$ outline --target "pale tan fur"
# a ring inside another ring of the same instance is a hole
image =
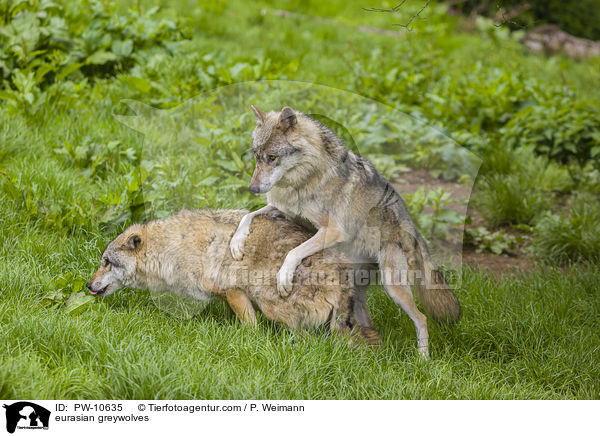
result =
[[[87,285],[91,290],[102,295],[108,295],[123,286],[163,292],[170,292],[197,299],[208,300],[214,297],[225,298],[242,322],[257,325],[253,304],[270,319],[293,329],[316,327],[330,322],[331,330],[351,334],[368,343],[379,343],[379,335],[372,329],[364,297],[365,288],[356,286],[344,279],[354,272],[335,251],[327,251],[304,260],[297,270],[297,280],[289,298],[282,298],[276,290],[276,273],[287,252],[310,237],[310,233],[302,227],[287,220],[278,212],[260,216],[253,221],[250,234],[246,241],[244,260],[237,261],[232,258],[228,249],[231,238],[241,219],[248,211],[182,211],[168,218],[131,226],[113,241],[104,252],[101,267]]]

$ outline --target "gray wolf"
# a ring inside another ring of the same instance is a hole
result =
[[[418,349],[424,357],[428,356],[428,340],[427,319],[416,306],[409,284],[414,282],[417,297],[426,310],[435,320],[453,322],[460,318],[460,305],[441,272],[436,269],[432,261],[425,241],[415,227],[404,202],[388,181],[365,159],[348,150],[334,132],[318,121],[299,111],[286,106],[279,112],[266,113],[252,106],[257,122],[252,135],[252,146],[256,165],[249,188],[253,193],[267,193],[267,206],[245,216],[231,241],[230,248],[234,259],[243,259],[245,238],[250,234],[249,225],[255,217],[276,209],[297,222],[307,222],[318,230],[314,236],[291,250],[287,255],[277,275],[279,292],[286,296],[292,288],[294,272],[303,259],[321,250],[336,246],[350,257],[378,264],[386,292],[411,318],[417,331]]]
[[[101,266],[86,286],[96,295],[107,296],[125,286],[133,288],[172,293],[203,300],[224,298],[242,322],[257,325],[253,303],[270,319],[293,329],[316,327],[329,323],[332,331],[350,335],[358,342],[377,344],[380,340],[378,333],[371,328],[372,322],[365,303],[366,287],[355,286],[353,279],[347,280],[349,272],[339,262],[345,260],[332,250],[307,259],[298,267],[296,283],[289,298],[282,298],[276,288],[275,274],[288,251],[307,240],[311,235],[307,230],[287,220],[279,212],[263,215],[252,223],[252,234],[246,241],[246,255],[242,261],[236,261],[230,255],[228,247],[232,235],[246,211],[184,211],[166,218],[131,226],[110,243],[102,255]]]

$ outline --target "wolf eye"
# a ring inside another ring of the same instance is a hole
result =
[[[274,155],[268,155],[268,161],[273,162],[277,160],[278,156]]]

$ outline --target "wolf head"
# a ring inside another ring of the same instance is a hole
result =
[[[321,156],[319,126],[309,117],[289,107],[285,107],[279,112],[272,112],[266,113],[256,107],[252,106],[257,122],[252,135],[253,149],[256,165],[249,188],[252,193],[265,193],[277,184],[284,186],[301,184],[303,179],[312,171],[312,167],[322,162]]]
[[[115,292],[124,286],[134,286],[136,282],[137,268],[137,260],[145,244],[145,235],[144,228],[139,225],[134,225],[126,230],[108,245],[102,256],[100,267],[91,279],[86,285],[92,294],[103,296],[109,295]]]

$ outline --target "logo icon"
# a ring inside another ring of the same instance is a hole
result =
[[[50,416],[51,412],[48,410],[34,403],[22,401],[14,403],[11,405],[2,405],[6,410],[6,428],[9,433],[14,433],[16,428],[23,429],[48,429]]]

